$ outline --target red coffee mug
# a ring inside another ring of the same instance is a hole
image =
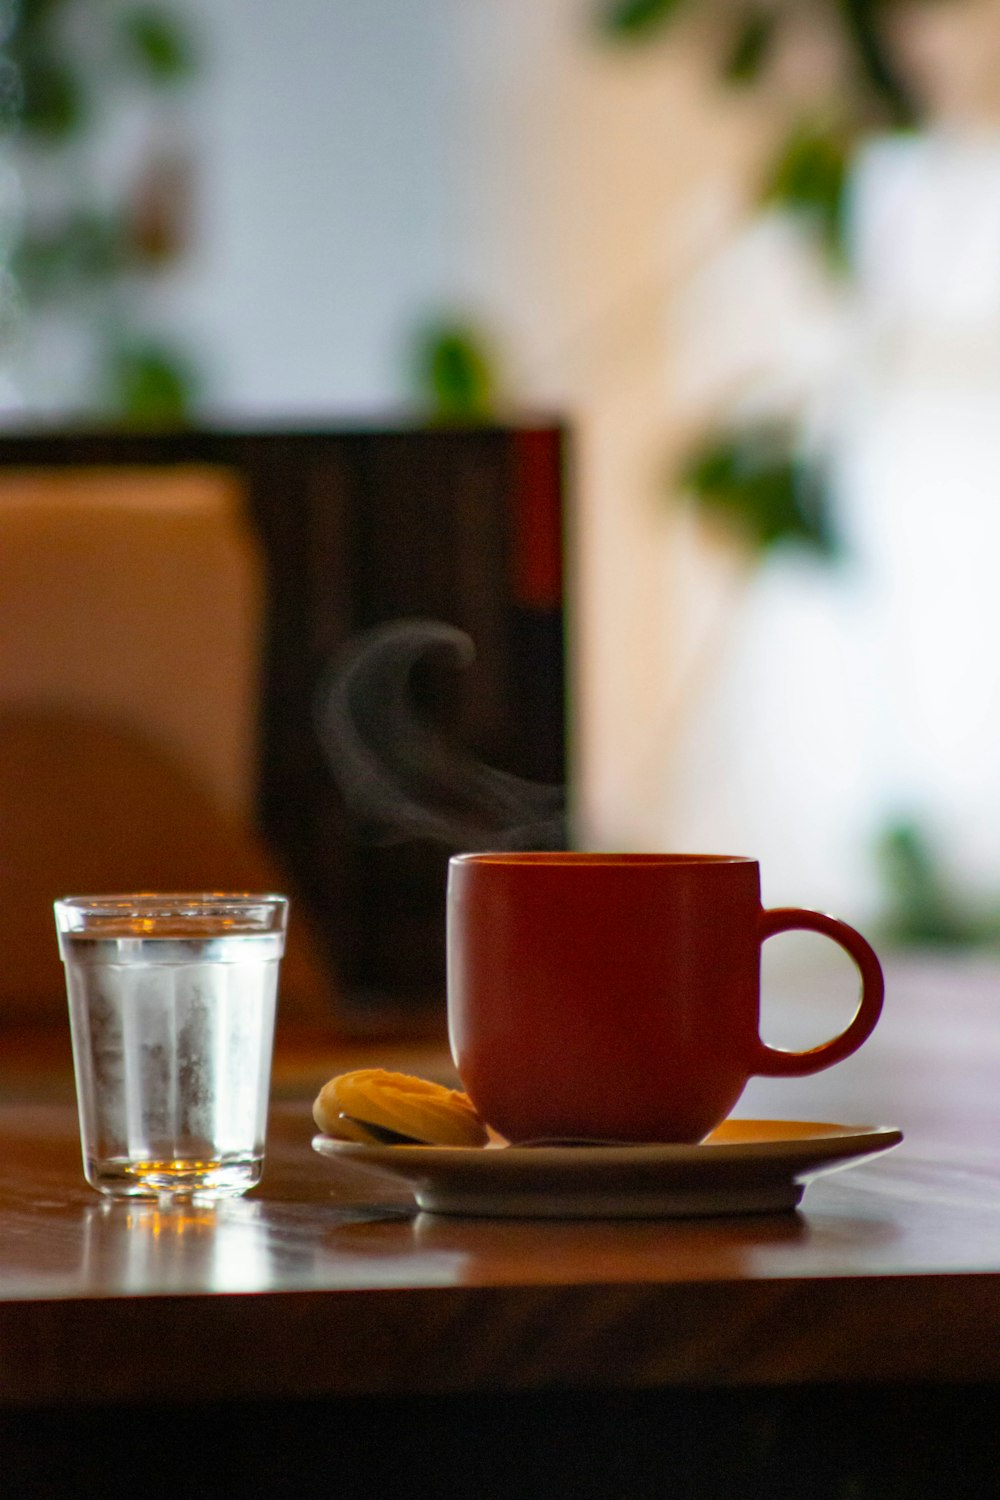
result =
[[[884,986],[880,963],[867,940],[841,920],[802,908],[762,908],[758,863],[747,858],[706,855],[517,852],[457,855],[451,859],[448,884],[448,1022],[452,1055],[464,1087],[483,1118],[509,1139],[583,1136],[654,1142],[697,1142],[730,1114],[751,1075],[806,1075],[831,1066],[854,1052],[869,1037],[881,1014]],[[790,929],[807,929],[830,937],[849,953],[861,974],[861,999],[853,1020],[837,1037],[804,1052],[769,1047],[759,1036],[760,949],[765,938]]]

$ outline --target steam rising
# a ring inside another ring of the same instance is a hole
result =
[[[563,788],[525,780],[484,764],[452,744],[415,712],[411,676],[417,662],[432,652],[447,651],[460,666],[469,667],[476,657],[473,641],[466,633],[441,621],[408,618],[377,626],[354,637],[340,657],[318,695],[315,720],[320,744],[347,807],[355,817],[372,826],[383,843],[423,838],[462,851],[497,849],[553,849],[567,847]]]

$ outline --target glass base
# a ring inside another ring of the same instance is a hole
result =
[[[85,1160],[85,1175],[88,1182],[99,1192],[109,1197],[205,1201],[238,1196],[250,1190],[260,1181],[263,1170],[263,1155],[240,1155],[211,1159],[140,1160],[122,1157]]]

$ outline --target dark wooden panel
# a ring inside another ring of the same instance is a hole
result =
[[[439,621],[469,634],[477,650],[474,664],[463,670],[441,651],[415,664],[411,682],[420,718],[466,756],[530,781],[560,784],[565,776],[565,687],[562,591],[563,439],[557,428],[522,430],[490,428],[285,432],[193,431],[147,434],[105,432],[10,434],[0,437],[0,467],[219,464],[240,475],[265,556],[268,604],[262,655],[258,790],[259,825],[286,872],[290,891],[310,909],[335,980],[341,1023],[359,1029],[441,1030],[444,1020],[444,895],[447,859],[463,842],[422,836],[359,816],[345,799],[316,733],[316,694],[338,653],[361,632],[405,617]]]

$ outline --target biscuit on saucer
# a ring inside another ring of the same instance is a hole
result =
[[[331,1137],[371,1144],[371,1138],[363,1130],[340,1116],[347,1115],[435,1145],[482,1146],[488,1141],[488,1131],[465,1093],[413,1076],[377,1068],[356,1070],[336,1076],[324,1085],[313,1105],[313,1117],[319,1129]]]

